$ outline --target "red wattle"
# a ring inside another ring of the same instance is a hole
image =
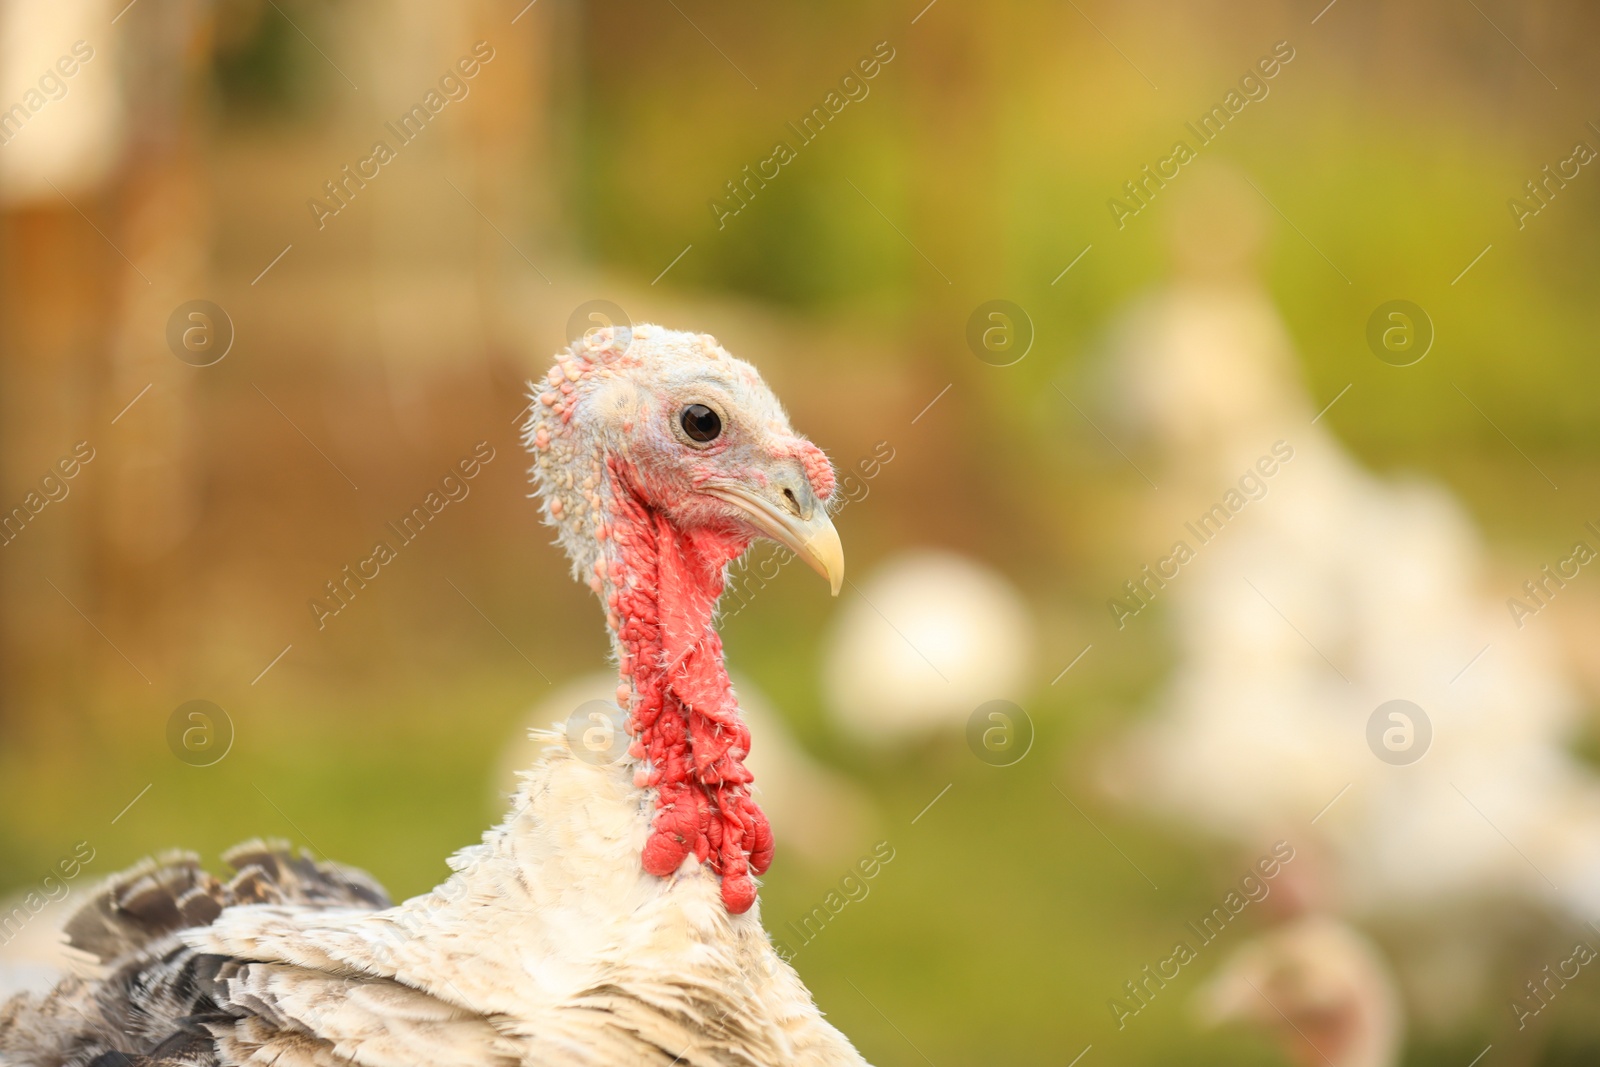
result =
[[[657,789],[657,810],[641,858],[643,869],[654,876],[671,876],[690,853],[722,877],[722,898],[730,913],[743,913],[753,905],[757,891],[750,873],[763,874],[772,862],[774,844],[770,826],[748,791],[753,777],[743,762],[750,749],[750,735],[742,719],[724,666],[722,645],[711,623],[726,564],[746,548],[748,540],[735,532],[678,531],[665,517],[643,505],[631,488],[631,473],[612,460],[610,468],[612,499],[607,572],[615,591],[608,604],[616,619],[620,658],[631,670],[632,694],[628,725],[649,769],[648,784]]]

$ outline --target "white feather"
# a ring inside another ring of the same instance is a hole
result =
[[[545,756],[526,778],[505,821],[451,860],[456,872],[434,891],[378,913],[261,905],[230,908],[213,924],[182,935],[195,949],[254,961],[229,986],[281,1026],[267,1041],[293,1046],[309,1033],[331,1044],[344,1061],[377,1067],[431,1041],[453,1049],[447,1062],[486,1064],[501,1062],[595,1064],[627,1063],[844,1065],[864,1062],[845,1038],[823,1018],[793,970],[776,954],[759,920],[759,907],[731,916],[723,905],[716,876],[690,858],[676,875],[662,880],[642,873],[637,859],[649,828],[647,795],[633,786],[627,766],[597,766],[572,757],[564,735],[545,733]],[[415,989],[458,1013],[422,1006]]]

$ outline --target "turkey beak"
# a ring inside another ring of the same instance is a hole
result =
[[[751,523],[765,535],[790,549],[830,583],[832,595],[838,596],[844,579],[844,556],[840,538],[824,507],[803,479],[792,485],[775,479],[764,493],[738,483],[720,483],[703,486],[702,491],[740,509]]]

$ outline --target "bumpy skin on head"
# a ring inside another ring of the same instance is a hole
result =
[[[657,809],[641,863],[652,875],[670,876],[691,853],[721,875],[723,900],[731,912],[745,912],[755,900],[754,874],[764,873],[774,853],[771,827],[748,793],[752,775],[743,765],[751,743],[724,667],[721,642],[712,625],[727,566],[760,534],[747,513],[704,489],[733,484],[805,510],[823,509],[835,486],[831,465],[819,448],[793,432],[781,407],[752,366],[730,356],[710,337],[645,325],[596,330],[559,356],[536,393],[523,438],[536,460],[531,470],[547,523],[554,526],[579,578],[601,598],[619,667],[618,703],[628,710],[636,784],[655,789]],[[717,411],[723,432],[711,442],[693,442],[681,427],[680,414],[692,403]]]

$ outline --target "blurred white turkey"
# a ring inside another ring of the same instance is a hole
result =
[[[728,565],[759,535],[785,544],[840,588],[843,552],[826,510],[834,475],[822,452],[796,433],[753,367],[729,356],[711,337],[646,326],[595,332],[561,355],[539,386],[526,433],[542,508],[579,576],[600,596],[618,665],[616,701],[628,709],[628,758],[604,765],[579,758],[562,734],[549,732],[504,821],[450,860],[454,873],[435,890],[393,907],[366,875],[255,842],[225,856],[238,873],[224,884],[182,854],[139,866],[79,911],[66,926],[73,943],[99,962],[97,974],[0,1005],[0,1061],[43,1067],[164,1067],[251,1064],[297,1067],[453,1065],[861,1065],[861,1056],[823,1016],[761,927],[754,880],[773,856],[772,833],[748,794],[750,738],[729,685],[713,617]]]
[[[1153,494],[1147,558],[1164,558],[1180,538],[1196,553],[1153,597],[1154,610],[1124,621],[1130,627],[1170,624],[1176,644],[1176,665],[1150,717],[1122,745],[1103,775],[1110,790],[1131,801],[1253,848],[1282,836],[1323,853],[1324,901],[1356,916],[1418,924],[1509,898],[1562,909],[1576,918],[1600,914],[1600,781],[1565,748],[1579,707],[1540,618],[1518,631],[1504,605],[1505,591],[1484,584],[1484,548],[1464,510],[1437,484],[1375,477],[1348,456],[1304,392],[1289,337],[1245,265],[1260,223],[1254,192],[1218,188],[1185,213],[1178,229],[1182,280],[1132,309],[1116,339],[1121,403],[1133,422],[1155,437],[1165,465]],[[1418,763],[1398,767],[1378,758],[1365,740],[1369,716],[1396,698],[1415,702],[1432,721],[1432,746]],[[1293,455],[1247,486],[1266,495],[1248,501],[1204,544],[1188,527],[1223,499],[1280,441]],[[1452,933],[1456,942],[1469,941],[1484,928],[1478,921]]]
[[[809,756],[765,694],[749,679],[730,671],[743,718],[753,737],[759,739],[744,762],[753,775],[752,792],[771,822],[775,836],[812,866],[846,863],[855,858],[870,840],[877,816],[866,793],[847,778]],[[616,676],[609,672],[593,672],[565,682],[531,712],[506,747],[495,777],[497,807],[516,787],[518,775],[535,760],[540,744],[530,731],[564,730],[580,744],[590,721],[584,714],[572,719],[576,708],[615,700]],[[613,711],[605,709],[599,729],[609,734]],[[608,741],[602,735],[595,747],[606,753]]]
[[[838,729],[871,746],[894,747],[943,731],[959,730],[979,705],[995,698],[1019,698],[1029,675],[1034,637],[1025,601],[1000,573],[979,562],[948,551],[915,550],[890,558],[841,602],[825,644],[823,681],[828,705]]]
[[[36,913],[29,909],[30,896],[35,904],[39,894],[30,890],[0,901],[0,1003],[21,992],[39,993],[47,990],[70,971],[71,960],[62,932],[63,924],[76,907],[76,902],[60,901],[48,903]],[[17,916],[26,916],[19,924]]]
[[[1404,1035],[1404,1014],[1398,989],[1380,952],[1371,941],[1350,925],[1328,915],[1315,914],[1299,918],[1257,937],[1237,949],[1207,981],[1196,998],[1201,1020],[1209,1024],[1244,1023],[1269,1031],[1280,1043],[1291,1060],[1302,1067],[1398,1067]]]

